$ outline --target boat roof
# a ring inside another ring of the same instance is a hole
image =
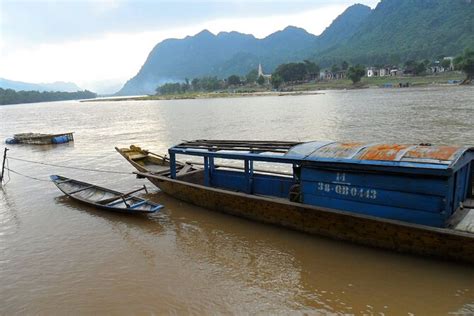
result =
[[[452,168],[462,161],[474,161],[474,147],[422,144],[399,144],[377,143],[351,142],[316,141],[307,142],[273,141],[203,140],[195,140],[182,143],[171,148],[170,152],[189,154],[209,153],[209,155],[224,158],[245,159],[246,156],[255,160],[278,162],[278,158],[283,162],[330,162],[387,166],[395,166],[442,169]],[[256,155],[265,159],[254,159]]]

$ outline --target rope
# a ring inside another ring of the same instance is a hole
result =
[[[23,174],[19,172],[13,170],[9,168],[5,168],[5,170],[9,170],[8,171],[21,176],[35,180],[47,182],[49,182],[52,180],[46,180],[30,176]]]
[[[25,159],[17,158],[9,156],[8,159],[10,159],[25,162],[38,164],[63,168],[70,169],[86,171],[97,172],[107,173],[120,174],[134,174],[131,172],[123,172],[108,170],[104,170],[88,168],[74,167],[67,166],[47,163],[35,161]]]

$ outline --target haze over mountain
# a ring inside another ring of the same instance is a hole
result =
[[[0,78],[0,88],[7,89],[12,89],[16,91],[41,91],[39,92],[47,91],[51,91],[72,92],[80,91],[83,90],[75,84],[71,82],[65,82],[43,83],[38,84],[16,81]]]
[[[215,35],[206,30],[183,39],[167,39],[156,45],[135,77],[129,80],[117,94],[124,95],[153,93],[158,85],[168,82],[207,76],[227,77],[232,74],[242,75],[262,64],[265,72],[270,73],[281,63],[310,59],[326,66],[346,60],[352,63],[374,64],[379,63],[399,63],[411,59],[423,59],[441,55],[448,56],[459,54],[465,47],[474,47],[474,5],[471,0],[382,0],[373,10],[366,6],[358,4],[351,6],[343,13],[319,36],[313,35],[300,28],[290,26],[259,40],[252,35],[235,32],[222,32]]]

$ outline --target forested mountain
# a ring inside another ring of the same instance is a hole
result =
[[[48,91],[52,91],[73,92],[82,90],[75,84],[70,82],[65,82],[43,83],[39,84],[16,81],[0,78],[0,88],[7,89],[11,89],[17,91],[41,91],[39,92]]]
[[[301,60],[310,56],[319,47],[326,48],[329,43],[338,42],[338,38],[344,38],[354,33],[355,29],[354,25],[361,23],[370,12],[370,8],[362,5],[355,5],[350,7],[333,23],[336,27],[347,26],[342,37],[339,31],[332,31],[331,27],[327,28],[322,39],[300,28],[289,26],[262,39],[258,39],[251,35],[234,32],[222,32],[216,35],[205,30],[193,36],[189,36],[183,39],[168,39],[156,45],[149,55],[145,63],[135,77],[128,81],[118,94],[124,95],[153,93],[159,84],[172,81],[181,81],[185,78],[191,79],[196,77],[209,76],[227,77],[232,74],[243,75],[252,69],[256,69],[260,62],[266,72],[270,72],[282,63]]]
[[[438,56],[451,56],[459,54],[466,47],[474,47],[474,1],[468,0],[383,0],[377,6],[367,17],[351,37],[323,53],[317,54],[313,57],[328,61],[344,59],[367,64],[382,63],[398,63],[413,59],[430,58]]]
[[[309,59],[326,66],[346,60],[353,63],[359,62],[367,64],[386,63],[399,63],[411,59],[421,59],[435,57],[440,55],[449,56],[458,55],[465,47],[474,47],[474,3],[470,0],[382,0],[373,11],[367,6],[358,4],[351,6],[342,14],[319,36],[312,35],[303,29],[291,26],[270,35],[263,39],[257,39],[251,35],[234,32],[222,32],[215,35],[206,30],[183,39],[168,39],[156,45],[136,76],[128,81],[118,93],[122,95],[154,93],[157,86],[163,83],[206,76],[226,77],[232,74],[243,75],[261,63],[265,72],[270,73],[281,63]]]

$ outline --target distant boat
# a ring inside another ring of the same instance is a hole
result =
[[[70,198],[85,204],[102,209],[116,212],[132,214],[143,213],[153,213],[164,207],[163,205],[157,204],[141,198],[132,195],[132,194],[147,188],[144,187],[128,193],[123,193],[72,179],[56,175],[51,175],[50,178],[59,189]]]
[[[474,263],[474,149],[466,146],[433,146],[429,144],[384,144],[344,143],[323,141],[305,142],[212,140],[197,140],[185,142],[169,148],[169,169],[156,174],[150,166],[141,165],[137,175],[148,179],[165,193],[184,201],[206,208],[262,222],[274,224],[305,232],[377,247]],[[181,157],[201,158],[203,167],[195,167],[195,162],[178,165],[176,158]],[[218,162],[234,161],[232,165],[223,165]],[[287,171],[276,167],[287,165]],[[257,164],[265,169],[256,169]]]
[[[8,144],[31,144],[38,145],[59,144],[66,143],[74,141],[73,132],[66,132],[68,133],[53,134],[31,133],[24,133],[16,134],[11,138],[7,138],[5,142]]]

